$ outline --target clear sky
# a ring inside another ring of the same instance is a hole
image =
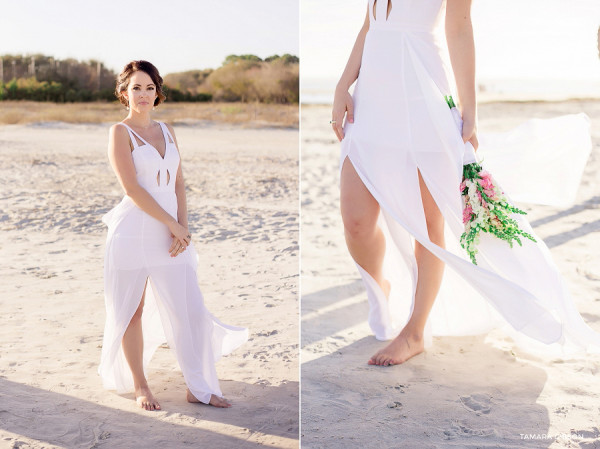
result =
[[[477,71],[479,79],[500,79],[509,78],[585,80],[600,79],[600,62],[597,45],[597,31],[600,24],[600,0],[473,0],[472,14],[477,54]],[[303,78],[339,78],[342,72],[366,13],[367,0],[301,0],[301,69]]]
[[[148,0],[144,1],[114,0],[0,0],[0,54],[40,53],[60,58],[72,57],[79,60],[98,59],[109,68],[119,72],[130,59],[147,59],[163,74],[193,69],[218,68],[228,54],[254,54],[262,58],[275,54],[299,54],[299,0]]]

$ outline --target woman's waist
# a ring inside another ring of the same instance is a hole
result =
[[[439,32],[439,26],[435,23],[429,23],[394,20],[392,20],[382,23],[375,22],[369,26],[368,34],[374,32],[381,32],[412,33],[422,35],[424,37],[433,36]]]
[[[177,203],[177,195],[173,192],[147,190],[148,192],[160,207],[168,213],[176,218],[178,206]],[[159,223],[161,223],[141,207],[129,196],[125,196],[125,203],[132,203],[129,214],[133,212],[139,217],[142,217],[146,219],[151,219]]]
[[[136,204],[134,200],[129,196],[125,195],[119,204],[104,215],[102,219],[109,229],[109,234],[117,230],[130,234],[138,234],[142,228],[168,230],[167,226],[157,219],[153,217]],[[149,192],[159,206],[176,220],[178,207],[177,202],[177,196],[173,193],[163,191],[161,192]]]
[[[363,56],[367,53],[371,52],[384,55],[390,58],[397,56],[398,52],[408,47],[412,50],[419,53],[423,52],[428,53],[432,52],[437,53],[442,52],[444,47],[442,35],[435,30],[420,29],[416,28],[412,29],[400,27],[388,26],[378,26],[380,27],[370,28],[366,35],[363,52]]]
[[[168,225],[160,220],[156,218],[137,206],[136,206],[115,226],[115,236],[139,239],[154,239],[158,236],[170,236],[170,231]],[[163,207],[168,214],[177,220],[177,209]]]
[[[171,195],[175,195],[175,191],[174,186],[166,186],[162,187],[156,185],[156,182],[152,183],[143,182],[139,182],[139,185],[142,187],[152,195],[165,195],[169,194]]]

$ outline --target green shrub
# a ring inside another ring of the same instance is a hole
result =
[[[219,101],[232,102],[299,103],[299,58],[289,54],[271,56],[263,60],[255,55],[246,54],[242,55],[228,55],[219,69],[196,70],[166,75],[164,88],[168,101],[177,102],[200,102]],[[6,74],[14,63],[15,78],[6,83],[0,83],[0,100],[27,100],[63,103],[67,102],[114,101],[114,87],[117,74],[110,71],[94,60],[80,62],[73,59],[57,60],[51,57],[38,54],[25,56],[2,55]],[[32,56],[35,61],[35,76],[29,76]],[[100,78],[97,74],[100,66]]]

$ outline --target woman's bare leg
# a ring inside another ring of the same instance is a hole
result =
[[[342,166],[340,182],[340,207],[344,226],[346,242],[350,253],[354,260],[366,271],[370,274],[383,290],[386,296],[389,296],[390,286],[388,281],[383,278],[382,269],[385,250],[385,239],[381,229],[376,225],[379,214],[379,204],[364,185],[350,161],[347,157]]]
[[[367,363],[377,365],[384,365],[399,364],[420,353],[424,350],[424,344],[423,335],[426,322],[441,285],[444,268],[444,263],[416,241],[415,246],[415,253],[418,269],[418,279],[416,288],[414,309],[408,322],[397,337],[389,344],[373,356]],[[429,237],[431,241],[441,247],[445,247],[444,236],[444,222],[443,217],[425,184],[419,171],[419,182]]]
[[[159,410],[160,406],[149,389],[148,384],[143,371],[143,341],[142,324],[141,320],[147,283],[146,282],[140,303],[129,324],[125,332],[122,340],[123,350],[133,375],[136,400],[139,406],[147,410]]]

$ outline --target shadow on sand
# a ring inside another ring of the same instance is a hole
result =
[[[191,404],[183,401],[184,386],[175,392],[173,388],[160,394],[162,411],[146,411],[139,409],[132,400],[130,411],[108,407],[97,403],[0,378],[0,429],[24,437],[8,439],[4,433],[4,442],[14,447],[43,448],[49,444],[67,448],[190,447],[222,447],[248,448],[262,447],[260,435],[275,435],[294,440],[298,438],[298,419],[297,410],[287,410],[298,398],[298,382],[292,382],[278,387],[248,384],[232,381],[222,381],[223,386],[234,396],[243,391],[248,400],[244,402],[236,401],[232,409],[219,409],[201,404]],[[270,406],[259,410],[249,398],[261,396]],[[257,413],[265,416],[260,426],[253,425]],[[288,440],[284,445],[270,445],[270,447],[291,447]],[[159,381],[155,386],[157,392],[164,389]],[[122,398],[133,399],[133,394],[125,394]],[[107,396],[116,393],[106,391]],[[285,404],[280,404],[285,397]],[[290,422],[281,423],[282,419]],[[212,423],[225,424],[220,426]]]
[[[367,366],[367,359],[383,345],[373,337],[366,337],[302,365],[302,445],[307,448],[381,447],[400,448],[506,448],[525,447],[548,448],[553,440],[525,440],[520,434],[547,434],[550,426],[548,409],[536,403],[548,377],[544,370],[519,361],[509,352],[494,348],[483,342],[483,336],[434,338],[434,347],[403,364],[391,367]]]

